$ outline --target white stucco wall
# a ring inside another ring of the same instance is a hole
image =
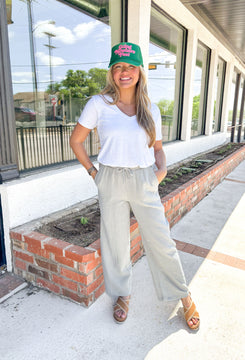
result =
[[[12,228],[22,224],[62,209],[66,208],[86,199],[93,197],[97,194],[97,189],[92,178],[88,175],[86,170],[79,164],[77,165],[68,166],[55,170],[51,170],[28,176],[8,182],[3,185],[7,195],[8,201],[9,223],[10,228]]]
[[[95,183],[84,168],[80,165],[73,165],[54,170],[49,170],[31,175],[7,182],[0,186],[0,190],[2,201],[5,241],[7,264],[8,271],[12,271],[11,250],[9,235],[10,229],[55,212],[69,207],[77,203],[97,195],[97,189]],[[96,167],[99,164],[95,163]]]

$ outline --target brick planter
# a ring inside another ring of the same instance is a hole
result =
[[[36,232],[25,232],[24,226],[10,232],[12,244],[14,273],[34,284],[86,306],[91,305],[104,291],[103,271],[101,262],[100,243],[99,239],[86,248],[71,244],[61,240],[52,238]],[[230,173],[239,163],[245,159],[245,146],[240,149],[204,172],[183,185],[173,192],[162,198],[162,202],[165,209],[166,215],[171,227],[175,224]],[[134,264],[143,254],[143,247],[136,220],[132,217],[130,226],[131,236],[131,259]]]

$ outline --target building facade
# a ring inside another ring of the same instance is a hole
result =
[[[163,143],[168,165],[218,146],[228,141],[241,141],[244,137],[244,101],[245,55],[238,35],[233,39],[234,31],[225,21],[227,12],[232,15],[226,1],[219,1],[220,9],[213,8],[215,1],[143,0],[37,0],[0,0],[0,218],[1,254],[0,265],[12,271],[11,248],[9,234],[10,229],[68,207],[97,195],[96,186],[83,168],[77,163],[69,145],[69,137],[87,100],[103,88],[110,55],[111,46],[121,41],[130,41],[140,45],[143,53],[144,65],[148,80],[148,89],[151,100],[159,106],[162,117]],[[99,141],[95,129],[87,140],[86,148],[95,163],[99,148]],[[236,14],[235,22],[243,34],[243,21],[239,22]],[[237,1],[241,11],[245,9],[242,1]]]

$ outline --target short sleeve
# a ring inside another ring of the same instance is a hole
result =
[[[155,123],[156,135],[156,141],[162,140],[162,125],[161,114],[159,109],[157,105],[156,104],[152,104],[152,113],[153,119]]]
[[[97,126],[98,116],[98,115],[94,98],[93,96],[87,103],[84,108],[79,119],[78,118],[78,123],[85,127],[89,129],[92,129],[96,127]]]

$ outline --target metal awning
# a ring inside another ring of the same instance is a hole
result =
[[[180,0],[198,19],[202,23],[225,45],[234,53],[238,56],[241,61],[245,64],[245,0],[234,0],[236,1],[228,0]]]

